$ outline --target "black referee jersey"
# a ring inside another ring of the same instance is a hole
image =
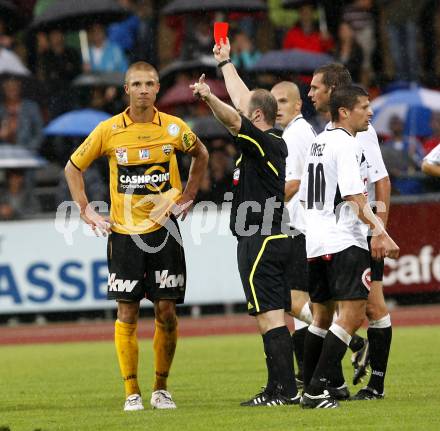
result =
[[[235,139],[242,153],[236,163],[233,180],[233,197],[230,221],[230,228],[233,234],[238,237],[242,236],[240,229],[244,224],[245,231],[250,226],[254,225],[259,226],[258,233],[268,235],[280,233],[284,206],[285,162],[288,152],[286,144],[280,136],[281,132],[275,128],[263,132],[256,127],[245,117],[241,115],[242,121],[241,129]],[[249,203],[238,209],[243,202]]]

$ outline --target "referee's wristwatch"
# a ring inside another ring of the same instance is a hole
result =
[[[231,59],[226,59],[228,60],[225,60],[221,62],[216,66],[220,69],[224,66],[229,63],[233,63],[231,61]]]

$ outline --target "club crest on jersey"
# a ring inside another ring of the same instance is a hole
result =
[[[142,160],[148,160],[150,157],[150,151],[147,149],[140,149],[139,152],[139,158]]]
[[[128,163],[128,157],[127,148],[116,148],[115,152],[117,161],[119,163]]]
[[[180,127],[176,124],[174,123],[172,123],[168,125],[167,130],[169,135],[174,137],[178,135],[180,131]]]
[[[165,155],[167,155],[167,156],[171,154],[172,150],[172,145],[167,144],[162,146],[162,149]]]
[[[236,168],[233,173],[233,185],[236,186],[237,186],[239,182],[240,172],[240,168]]]

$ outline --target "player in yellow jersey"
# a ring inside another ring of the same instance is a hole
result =
[[[126,393],[125,411],[142,410],[143,406],[137,377],[138,359],[137,323],[141,298],[146,298],[154,302],[155,320],[155,332],[153,344],[156,376],[151,401],[153,408],[166,409],[177,408],[167,389],[167,379],[176,348],[177,336],[176,303],[183,303],[186,283],[186,272],[184,252],[175,217],[180,215],[184,218],[192,201],[196,195],[208,164],[208,153],[204,145],[181,119],[158,111],[153,105],[160,87],[158,73],[154,67],[144,61],[130,65],[125,77],[125,91],[129,97],[129,107],[123,112],[99,124],[72,155],[65,169],[66,179],[74,201],[79,205],[82,219],[96,232],[111,233],[108,240],[108,264],[109,268],[108,299],[117,299],[118,311],[115,327],[115,344]],[[84,190],[83,173],[94,160],[105,155],[109,160],[111,208],[110,219],[106,219],[91,208]],[[188,181],[183,193],[176,156],[176,150],[192,155],[192,160]]]

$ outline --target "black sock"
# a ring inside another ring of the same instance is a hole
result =
[[[270,394],[274,393],[278,383],[275,379],[275,377],[273,367],[272,359],[268,350],[267,343],[265,339],[264,335],[262,335],[263,342],[266,359],[267,375],[266,392],[270,393]]]
[[[309,383],[312,377],[320,356],[324,340],[324,338],[313,333],[308,330],[305,337],[304,353],[303,370],[303,378],[304,384],[306,387]]]
[[[321,354],[308,388],[306,393],[310,393],[315,396],[323,391],[329,382],[335,382],[338,378],[338,369],[345,354],[348,346],[330,330],[329,330],[324,340]]]
[[[351,339],[349,346],[349,348],[353,351],[351,352],[356,352],[360,350],[364,345],[364,338],[356,334],[354,334]]]
[[[377,390],[381,394],[384,390],[384,382],[387,366],[392,337],[392,327],[390,326],[385,328],[369,328],[367,332],[369,342],[370,354],[371,377],[367,387]]]
[[[302,381],[303,373],[303,367],[304,351],[305,339],[307,332],[308,327],[305,327],[295,331],[292,335],[292,339],[295,357],[296,359],[298,371],[298,376]]]
[[[275,328],[270,330],[263,335],[264,343],[273,368],[274,378],[277,382],[280,389],[281,394],[289,398],[293,398],[297,393],[296,383],[294,374],[293,351],[290,333],[286,326]]]
[[[339,362],[339,364],[337,364],[335,368],[332,377],[328,380],[330,380],[329,384],[332,388],[333,387],[337,388],[341,386],[345,383],[345,379],[343,374],[342,363],[343,362]]]

